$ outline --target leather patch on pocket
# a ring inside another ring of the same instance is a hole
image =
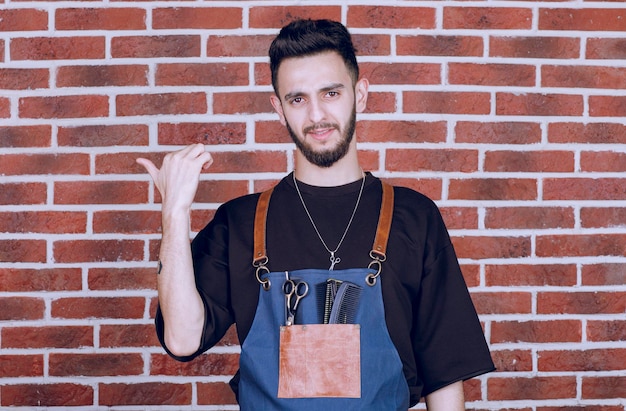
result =
[[[360,326],[356,324],[311,324],[307,325],[294,325],[281,327],[280,334],[279,379],[278,398],[302,398],[325,397],[360,398],[361,394],[360,355]]]

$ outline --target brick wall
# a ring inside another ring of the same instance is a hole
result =
[[[77,406],[83,409],[112,406],[128,409],[236,409],[226,383],[236,368],[238,349],[233,333],[206,356],[185,365],[166,357],[155,338],[152,323],[156,303],[155,270],[160,232],[159,196],[149,178],[133,160],[146,155],[159,163],[164,153],[194,141],[208,144],[216,162],[203,177],[192,216],[192,230],[200,230],[221,201],[267,187],[293,168],[292,146],[269,104],[270,89],[266,50],[278,28],[295,16],[341,19],[355,34],[364,76],[372,83],[369,108],[360,118],[358,130],[363,167],[394,183],[414,187],[437,201],[446,219],[499,371],[465,383],[468,409],[579,410],[618,411],[626,407],[626,181],[626,8],[621,1],[388,1],[384,7],[363,1],[73,2],[0,0],[0,407]]]

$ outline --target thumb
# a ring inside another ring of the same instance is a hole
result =
[[[156,181],[157,176],[159,170],[151,160],[144,158],[136,158],[136,163],[144,167],[146,171],[150,174],[153,180]]]

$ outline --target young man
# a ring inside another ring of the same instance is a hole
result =
[[[165,350],[177,360],[190,361],[217,343],[234,322],[241,342],[240,371],[231,383],[242,410],[406,410],[424,396],[429,410],[464,410],[462,381],[494,369],[482,331],[441,216],[433,202],[415,191],[386,185],[358,165],[354,118],[367,107],[368,81],[360,77],[351,37],[343,25],[332,21],[294,21],[282,29],[269,50],[274,94],[270,101],[297,146],[295,171],[278,183],[270,193],[244,196],[227,202],[218,209],[213,220],[195,238],[190,249],[188,241],[189,213],[201,171],[213,161],[202,145],[194,145],[166,156],[160,170],[148,160],[138,159],[153,178],[162,196],[163,233],[158,276],[159,308],[156,321],[157,332]]]

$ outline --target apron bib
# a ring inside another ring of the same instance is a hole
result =
[[[372,262],[369,267],[337,270],[304,269],[288,272],[269,272],[265,248],[265,223],[271,190],[261,194],[257,208],[254,237],[256,277],[260,283],[259,300],[251,328],[241,348],[240,363],[239,401],[241,410],[294,410],[303,411],[390,410],[407,411],[409,404],[409,389],[402,370],[402,363],[386,327],[379,274],[384,260],[393,207],[393,188],[383,183],[383,200],[375,242],[371,252]],[[335,284],[350,283],[350,288],[355,291],[345,299],[344,315],[336,324],[323,324],[328,320],[327,293],[329,281]],[[286,325],[288,316],[284,284],[286,280],[306,283],[309,291],[298,303],[293,325]]]

